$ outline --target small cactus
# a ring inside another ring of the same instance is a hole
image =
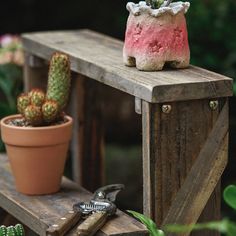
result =
[[[59,111],[59,107],[57,102],[53,100],[48,100],[43,104],[42,109],[42,113],[44,121],[48,123],[53,122],[58,116]]]
[[[1,226],[0,229],[0,236],[6,236],[7,234],[7,227],[5,226]]]
[[[32,105],[38,106],[42,106],[43,102],[44,104],[45,98],[45,93],[40,89],[32,89],[29,93],[30,100]]]
[[[59,107],[60,112],[65,107],[69,96],[70,82],[71,78],[70,71],[70,63],[69,58],[67,55],[60,53],[54,53],[51,59],[50,64],[48,79],[47,93],[46,96],[47,100],[53,100],[57,102]]]
[[[24,111],[24,116],[25,120],[31,124],[33,126],[38,126],[42,124],[43,118],[42,114],[41,107],[40,107],[33,105],[29,105],[29,107],[28,105]]]
[[[14,226],[5,227],[7,226],[1,226],[0,229],[0,236],[25,236],[25,234],[23,226],[20,224],[18,224]]]
[[[24,236],[25,234],[23,226],[20,224],[16,224],[14,228],[15,228],[16,234],[18,236]]]
[[[7,236],[17,236],[15,229],[13,226],[11,226],[7,228]]]
[[[30,105],[30,99],[28,95],[29,94],[24,93],[22,94],[19,96],[18,95],[17,102],[17,109],[20,114],[24,114],[24,111],[27,106]]]
[[[48,125],[59,120],[63,120],[63,109],[66,105],[69,95],[70,83],[71,79],[70,74],[70,63],[69,58],[67,55],[60,53],[54,53],[51,59],[48,78],[48,83],[46,95],[41,89],[33,89],[27,94],[25,93],[20,95],[17,100],[17,107],[20,114],[22,114],[26,121],[33,126],[37,126]]]

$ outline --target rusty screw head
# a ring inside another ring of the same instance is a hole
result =
[[[167,114],[170,113],[172,108],[171,105],[162,105],[162,112]]]
[[[210,105],[211,110],[213,110],[213,111],[217,109],[219,104],[217,100],[213,100],[209,102],[209,107]]]

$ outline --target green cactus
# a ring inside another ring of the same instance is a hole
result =
[[[48,78],[48,86],[46,94],[40,89],[33,89],[27,94],[25,93],[20,95],[17,100],[17,106],[19,113],[21,113],[27,122],[33,126],[37,126],[48,125],[60,119],[63,120],[63,116],[60,114],[64,114],[62,109],[65,107],[69,96],[70,83],[71,79],[70,74],[70,63],[69,58],[67,55],[60,53],[54,53],[51,59]]]
[[[32,89],[29,93],[30,100],[32,105],[38,106],[42,106],[43,102],[44,104],[45,98],[45,93],[40,89]]]
[[[48,79],[48,83],[46,96],[47,100],[53,100],[57,102],[59,107],[60,112],[65,107],[69,96],[70,82],[71,78],[70,73],[70,63],[69,58],[67,55],[60,53],[54,53],[51,59],[50,64]]]
[[[24,236],[25,234],[23,226],[20,224],[16,224],[14,228],[15,228],[16,234],[18,236]]]
[[[11,226],[7,228],[7,236],[17,236],[15,229],[13,226]]]
[[[25,234],[23,226],[20,224],[18,224],[14,226],[5,227],[7,226],[1,226],[0,229],[0,236],[25,236]]]
[[[41,108],[42,107],[40,107],[33,105],[29,105],[29,107],[28,105],[24,111],[24,114],[25,120],[31,124],[33,126],[38,126],[42,125],[43,119]]]
[[[5,226],[1,226],[0,229],[0,236],[7,236],[7,227]]]
[[[20,114],[24,114],[24,111],[27,106],[30,105],[30,99],[28,95],[29,94],[24,93],[22,94],[19,96],[18,95],[17,102],[17,109]]]
[[[48,100],[43,104],[42,108],[42,112],[44,121],[48,123],[53,122],[58,116],[59,111],[59,107],[57,102],[53,100]]]

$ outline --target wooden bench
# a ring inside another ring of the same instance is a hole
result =
[[[60,218],[66,216],[72,209],[73,204],[77,203],[80,201],[87,201],[91,199],[91,193],[87,191],[65,177],[63,178],[61,190],[57,194],[42,196],[28,196],[18,193],[15,189],[14,182],[6,155],[0,155],[0,184],[1,188],[0,195],[0,207],[1,207],[15,217],[21,222],[26,225],[36,233],[42,236],[50,235],[46,232],[52,225],[59,224],[61,220]],[[109,221],[96,235],[99,236],[115,235],[134,236],[138,235],[142,236],[147,235],[147,232],[143,225],[119,210],[117,216]],[[65,235],[75,235],[72,230]]]
[[[74,73],[71,100],[72,114],[75,120],[75,130],[72,143],[73,175],[76,182],[89,189],[93,189],[102,184],[103,162],[103,138],[102,123],[100,116],[99,84],[103,84],[132,95],[135,100],[135,111],[142,116],[143,158],[143,199],[144,213],[155,220],[159,226],[168,223],[177,223],[184,224],[202,221],[216,220],[220,218],[220,177],[227,163],[228,137],[228,97],[232,95],[232,80],[224,76],[193,66],[183,70],[173,70],[169,69],[159,72],[141,72],[134,68],[124,67],[122,60],[122,52],[123,42],[88,30],[73,31],[33,33],[23,35],[23,45],[26,53],[25,76],[25,87],[27,91],[33,87],[45,87],[46,83],[47,64],[53,52],[60,51],[68,54],[71,59],[71,69]],[[193,235],[210,236],[220,235],[215,232],[203,232]]]

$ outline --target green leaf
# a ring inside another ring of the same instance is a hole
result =
[[[163,231],[158,229],[155,223],[149,218],[145,216],[144,215],[137,212],[128,210],[128,212],[132,214],[135,218],[139,219],[147,228],[149,230],[150,236],[165,236],[164,232]]]
[[[182,225],[169,225],[165,226],[165,231],[173,233],[183,233],[200,230],[215,230],[227,235],[228,236],[235,236],[236,234],[236,225],[235,223],[228,220],[229,219],[223,219],[225,220],[212,222],[198,224]]]
[[[224,191],[223,196],[226,203],[235,210],[236,210],[236,186],[234,185],[229,185]]]
[[[229,222],[228,224],[226,236],[235,236],[236,234],[236,224],[232,222]]]

